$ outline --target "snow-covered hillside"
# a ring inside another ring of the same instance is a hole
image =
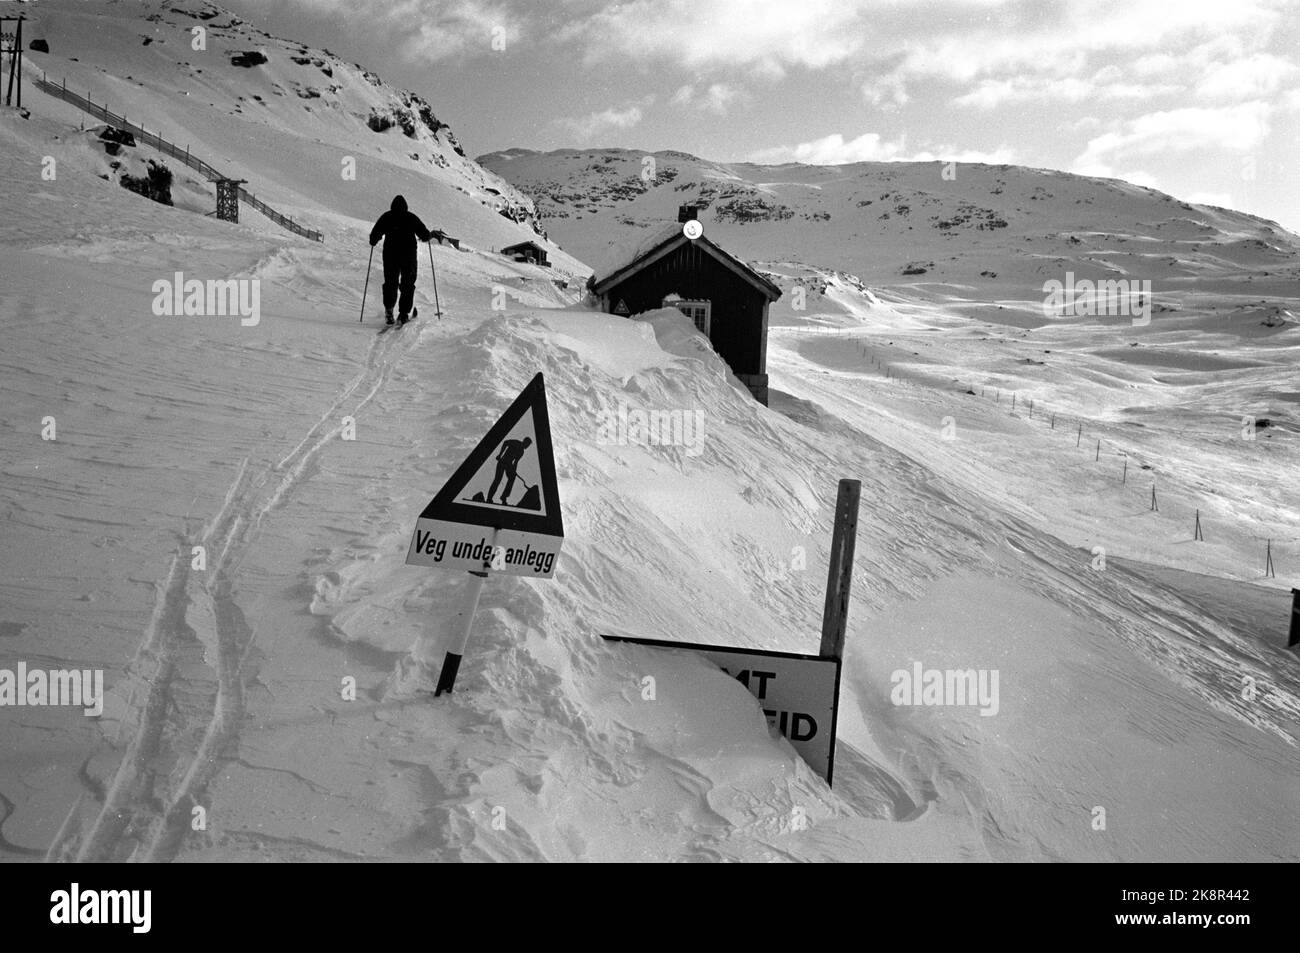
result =
[[[28,53],[28,75],[40,74],[191,151],[229,176],[248,179],[247,189],[285,214],[325,232],[326,241],[341,241],[356,219],[373,220],[398,190],[428,222],[480,249],[491,249],[526,240],[540,240],[531,200],[465,156],[451,129],[436,116],[436,102],[386,84],[378,74],[326,51],[266,34],[215,4],[200,0],[43,0],[26,6],[27,35],[47,40],[49,53]],[[185,196],[182,208],[209,213],[216,207],[212,186],[183,164],[167,159]],[[24,105],[41,115],[90,126],[94,118],[29,86],[24,92]],[[278,227],[247,208],[241,217],[259,230]],[[556,265],[579,273],[583,267],[556,250]],[[430,86],[456,81],[454,70],[433,73]]]
[[[485,206],[491,176],[454,164],[445,132],[373,133],[355,118],[393,94],[379,89],[328,110],[290,92],[322,69],[288,61],[268,37],[263,67],[204,66],[185,103],[174,52],[115,75],[95,36],[135,29],[130,4],[41,3],[52,56],[72,56],[132,114],[147,105],[288,212],[327,232],[323,245],[301,240],[248,213],[238,226],[158,204],[100,178],[102,161],[66,105],[26,89],[31,118],[0,113],[0,378],[0,508],[0,666],[104,668],[107,697],[100,719],[57,707],[0,708],[0,858],[186,860],[1300,860],[1300,669],[1284,644],[1291,584],[1300,565],[1300,513],[1285,484],[1296,463],[1296,327],[1297,299],[1261,290],[1248,308],[1227,290],[1194,282],[1144,329],[1085,318],[1046,323],[1023,294],[1000,305],[973,293],[881,286],[848,260],[766,256],[766,270],[811,289],[804,311],[779,303],[769,348],[773,406],[757,405],[682,315],[664,310],[630,321],[583,309],[574,281],[587,267],[557,252],[554,270],[514,263],[486,250],[532,233]],[[567,540],[553,580],[490,577],[454,695],[429,700],[393,693],[393,671],[422,633],[442,644],[469,577],[403,564],[417,513],[536,372],[545,374]],[[604,643],[602,633],[812,653],[818,644],[836,482],[861,479],[862,503],[832,789],[771,733],[753,696],[701,657]],[[376,280],[359,325],[368,226],[396,190],[466,246],[432,246],[444,319],[438,321],[423,257],[417,323],[380,336]],[[892,674],[914,666],[999,671],[998,711],[893,704]],[[176,274],[261,281],[261,317],[156,315],[153,283]],[[690,446],[609,441],[605,421],[622,409],[701,413],[704,426]],[[1276,421],[1248,442],[1231,438],[1251,409]],[[1161,511],[1146,510],[1143,462],[1160,474]],[[263,105],[237,101],[259,70],[270,67]],[[1275,537],[1278,579],[1262,579],[1262,536]],[[1189,542],[1191,508],[1205,498],[1206,542]],[[337,178],[345,154],[367,156],[355,183]],[[1101,464],[1066,424],[1107,442]],[[1118,483],[1117,449],[1131,450],[1130,484]],[[1007,406],[1007,389],[1037,401],[1035,413]],[[1273,280],[1236,260],[1240,283]],[[189,29],[175,4],[147,6]],[[977,255],[976,230],[950,243]],[[59,159],[57,179],[41,178],[45,155]],[[1234,322],[1203,302],[1240,309]],[[94,8],[115,18],[93,31]]]

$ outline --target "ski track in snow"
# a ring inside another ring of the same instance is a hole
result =
[[[264,519],[293,493],[322,449],[343,430],[343,416],[355,416],[378,395],[404,350],[392,337],[373,339],[363,367],[295,447],[254,482],[246,458],[227,491],[223,505],[206,526],[198,541],[213,558],[206,583],[190,576],[188,553],[182,548],[173,560],[167,579],[157,584],[158,600],[131,671],[137,680],[129,719],[139,722],[108,789],[102,808],[74,851],[81,863],[132,858],[155,863],[173,858],[189,825],[192,808],[199,803],[209,780],[235,742],[244,711],[244,685],[250,674],[245,667],[256,640],[234,595],[240,564]],[[153,798],[145,798],[144,781],[150,765],[159,757],[170,706],[176,654],[199,635],[186,622],[192,611],[211,621],[214,631],[209,635],[217,662],[217,687],[210,699],[210,718],[194,752],[169,751],[169,757],[188,766],[170,775],[179,780],[168,794],[160,814],[152,807]],[[69,825],[47,851],[50,859],[70,859],[73,855]],[[122,845],[127,828],[147,828],[138,845]]]

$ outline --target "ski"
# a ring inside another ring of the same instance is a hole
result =
[[[381,335],[393,330],[399,329],[405,325],[402,322],[395,322],[391,324],[387,324],[379,329],[378,334]],[[411,314],[405,324],[413,322],[419,315],[418,306],[413,309]]]

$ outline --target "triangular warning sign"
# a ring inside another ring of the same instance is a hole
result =
[[[615,314],[623,316],[627,316],[631,313],[625,301],[620,299],[614,309]]]
[[[488,432],[423,511],[420,520],[434,520],[558,537],[564,536],[543,378],[539,372]]]

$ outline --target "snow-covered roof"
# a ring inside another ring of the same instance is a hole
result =
[[[657,250],[677,240],[682,242],[691,241],[683,233],[681,223],[673,222],[627,241],[613,245],[597,266],[589,282],[589,287],[596,289],[625,274],[635,270],[637,265]],[[704,236],[693,240],[708,249],[725,264],[731,267],[757,286],[765,290],[774,301],[782,296],[780,288]]]
[[[612,244],[595,266],[594,270],[593,281],[600,281],[622,270],[681,233],[681,225],[677,223],[667,223],[656,229],[650,229],[642,235],[633,235],[624,241]]]
[[[526,240],[518,243],[506,246],[501,249],[501,253],[508,253],[529,248],[532,248],[545,254],[547,250],[541,245],[536,242],[530,240]]]

